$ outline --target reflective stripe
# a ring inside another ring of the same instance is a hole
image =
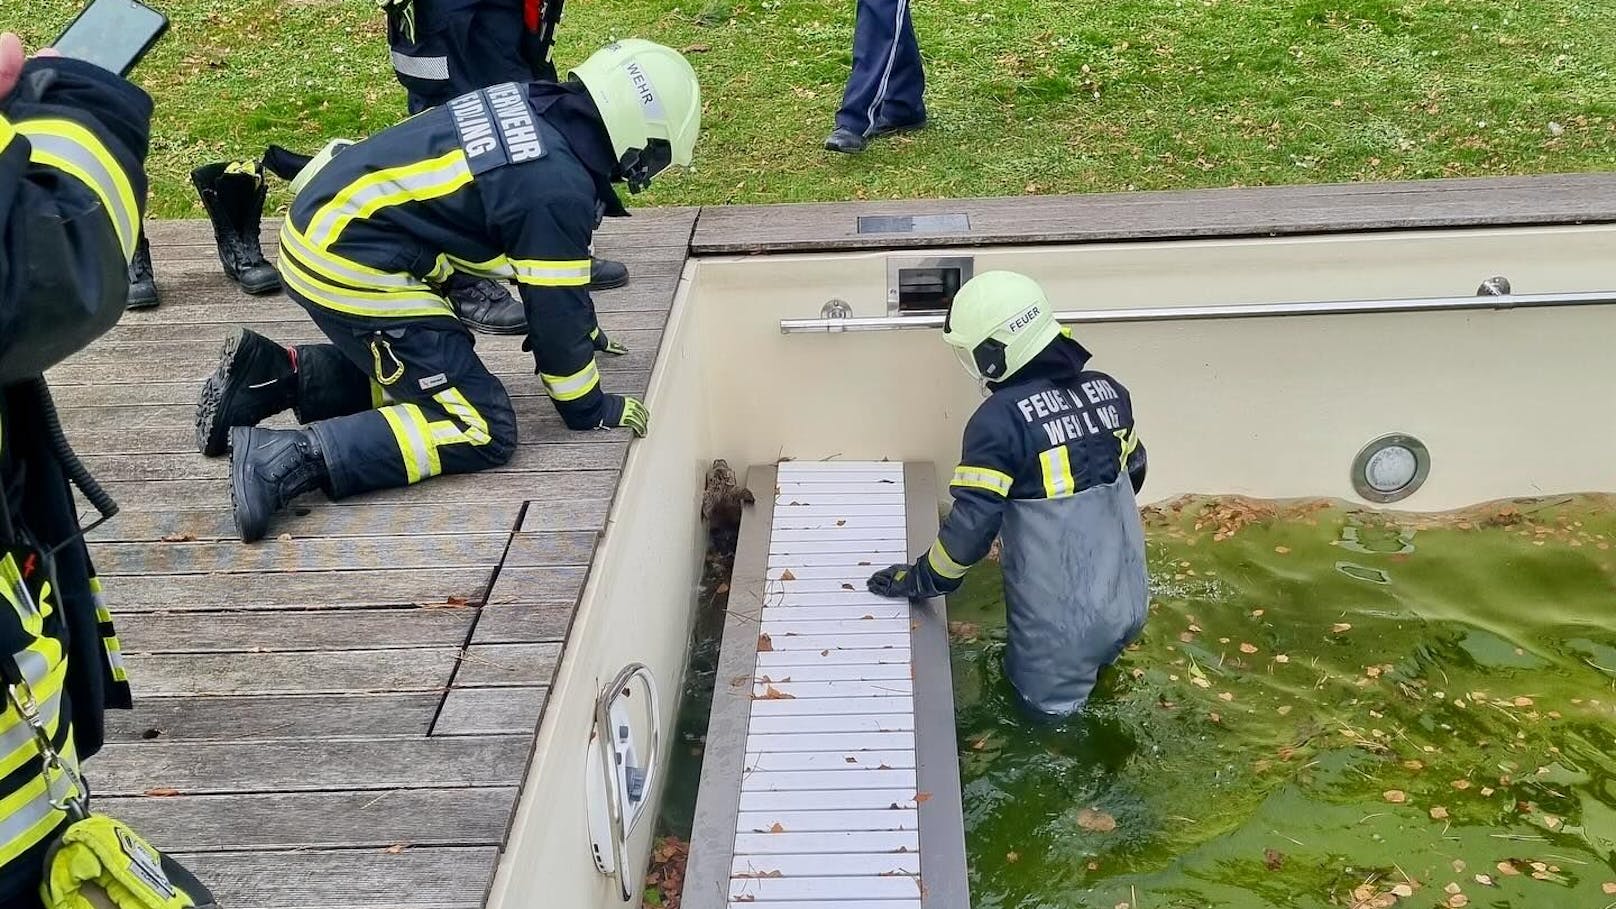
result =
[[[981,489],[1005,497],[1009,495],[1013,481],[1009,475],[991,468],[972,466],[962,464],[957,467],[951,483],[952,486]]]
[[[1120,441],[1120,461],[1123,472],[1127,472],[1127,463],[1132,454],[1138,447],[1139,441],[1136,429],[1132,428],[1114,430],[1114,434]]]
[[[407,410],[415,405],[404,404],[384,407],[378,411],[388,422],[400,450],[408,485],[420,482],[428,474],[431,457],[426,438],[419,426],[409,414]]]
[[[472,175],[463,150],[457,147],[444,155],[414,164],[371,172],[351,183],[320,208],[311,219],[304,236],[316,247],[326,249],[338,240],[346,226],[354,220],[367,218],[384,208],[414,201],[422,201],[449,195],[472,181]]]
[[[2,115],[0,115],[0,152],[3,152],[10,144],[16,133],[15,129],[10,122]]]
[[[446,256],[440,254],[438,257],[434,267],[425,280],[434,283],[441,283],[447,280],[454,270]]]
[[[952,558],[943,545],[939,538],[933,544],[927,554],[927,558],[933,570],[945,578],[952,580],[956,580],[964,576],[969,566],[960,564]]]
[[[139,233],[139,208],[131,182],[107,147],[88,129],[72,121],[61,119],[25,120],[16,126],[17,132],[28,138],[32,146],[31,161],[65,172],[88,187],[100,200],[108,212],[123,249],[126,262],[133,258]]]
[[[434,399],[449,413],[460,421],[460,426],[447,422],[433,423],[433,440],[438,444],[450,444],[465,442],[479,446],[492,441],[486,420],[457,388],[451,388],[434,395]]]
[[[391,396],[386,389],[373,379],[369,381],[371,396],[371,409],[378,409],[387,404],[393,402]]]
[[[537,286],[582,286],[589,284],[591,273],[589,259],[552,261],[546,260],[512,260],[510,264],[519,283]]]
[[[449,261],[453,264],[456,270],[469,274],[481,277],[498,278],[515,278],[515,272],[508,258],[502,255],[485,261],[475,262],[448,256]]]
[[[317,273],[327,279],[362,288],[384,287],[428,291],[426,285],[415,277],[404,273],[390,273],[354,262],[327,250],[317,250],[293,227],[290,221],[285,221],[279,236],[283,254],[290,253],[297,258],[299,268]]]
[[[367,291],[340,287],[321,281],[302,269],[290,255],[283,255],[278,262],[278,269],[286,286],[308,301],[324,308],[355,315],[374,317],[441,316],[453,317],[454,313],[448,301],[429,291]]]
[[[1044,489],[1047,498],[1058,498],[1072,495],[1077,491],[1075,481],[1071,471],[1068,449],[1064,445],[1044,452],[1040,456],[1043,471]]]
[[[66,818],[66,814],[52,806],[52,786],[65,793],[74,786],[62,771],[52,778],[43,773],[32,775],[15,791],[0,800],[0,865],[9,864],[51,834]],[[61,752],[62,761],[76,770],[78,766],[75,744],[70,733]]]
[[[113,616],[105,604],[103,589],[99,577],[92,575],[89,579],[89,584],[101,633],[103,647],[114,681],[127,682],[127,671],[121,652],[121,643],[115,633],[112,624]]]
[[[552,399],[563,402],[576,400],[586,395],[599,385],[599,374],[595,363],[592,359],[585,368],[569,376],[555,376],[541,373],[540,378]]]
[[[395,51],[391,55],[393,67],[399,74],[416,78],[438,81],[445,81],[450,79],[447,56],[425,57],[415,57]]]
[[[60,648],[54,640],[40,638],[28,649],[15,654],[14,658],[36,701],[38,714],[48,733],[54,737],[60,719],[61,699],[66,673],[66,663],[58,656],[54,661],[32,648],[48,640],[57,654]],[[17,713],[8,707],[0,717],[0,778],[11,773],[39,754],[32,729]]]

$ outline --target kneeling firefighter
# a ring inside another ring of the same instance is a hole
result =
[[[640,400],[603,392],[593,354],[604,341],[588,291],[589,249],[597,203],[625,215],[612,184],[620,180],[636,193],[669,164],[689,165],[699,130],[701,94],[691,65],[671,48],[629,39],[602,49],[576,69],[567,83],[509,83],[474,92],[345,148],[335,143],[301,171],[280,238],[280,272],[290,296],[303,306],[331,343],[284,348],[245,328],[227,341],[217,370],[202,389],[197,416],[197,443],[206,456],[231,452],[232,493],[238,531],[248,543],[265,535],[272,515],[301,493],[321,488],[334,498],[419,482],[442,473],[470,472],[504,464],[518,441],[515,411],[505,389],[474,353],[472,336],[433,284],[452,269],[515,281],[527,313],[527,342],[543,384],[567,427],[576,430],[626,428],[643,437],[649,414]],[[259,421],[290,408],[307,429],[255,429]]]
[[[986,556],[1000,534],[1008,626],[1007,674],[1025,705],[1039,716],[1063,719],[1084,707],[1100,670],[1114,661],[1144,626],[1148,597],[1143,531],[1134,496],[1143,484],[1147,457],[1136,433],[1130,396],[1120,381],[1086,366],[1092,355],[1055,322],[1043,289],[1028,276],[990,271],[974,278],[958,292],[945,321],[943,337],[988,394],[965,428],[962,459],[950,484],[954,504],[930,550],[911,565],[892,566],[869,578],[868,589],[882,596],[928,598],[957,591],[969,566]]]

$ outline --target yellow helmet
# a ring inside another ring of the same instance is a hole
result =
[[[945,319],[943,340],[955,349],[964,367],[977,379],[988,382],[1000,382],[1015,374],[1061,334],[1045,292],[1035,280],[1022,274],[1005,271],[989,271],[974,277],[957,292]]]
[[[701,92],[694,70],[682,55],[668,47],[640,39],[626,39],[603,47],[571,72],[583,84],[599,110],[619,161],[619,169],[631,192],[642,191],[653,177],[671,163],[689,167],[700,128]]]

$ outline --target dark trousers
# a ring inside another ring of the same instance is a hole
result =
[[[862,135],[869,135],[882,129],[917,124],[927,118],[923,99],[925,80],[921,56],[911,20],[908,0],[858,0],[851,72],[836,121],[838,126]]]
[[[472,335],[456,320],[448,318],[400,319],[397,325],[378,329],[358,326],[315,306],[304,305],[331,344],[299,347],[300,369],[314,368],[313,358],[320,361],[321,388],[299,394],[298,415],[318,437],[326,458],[333,498],[416,483],[439,474],[474,472],[507,463],[517,443],[516,415],[507,391],[475,353]]]

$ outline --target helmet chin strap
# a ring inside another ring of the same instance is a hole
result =
[[[650,139],[645,148],[631,148],[622,155],[617,164],[618,173],[630,192],[637,194],[649,186],[652,178],[666,168],[671,162],[671,148],[664,140]]]

